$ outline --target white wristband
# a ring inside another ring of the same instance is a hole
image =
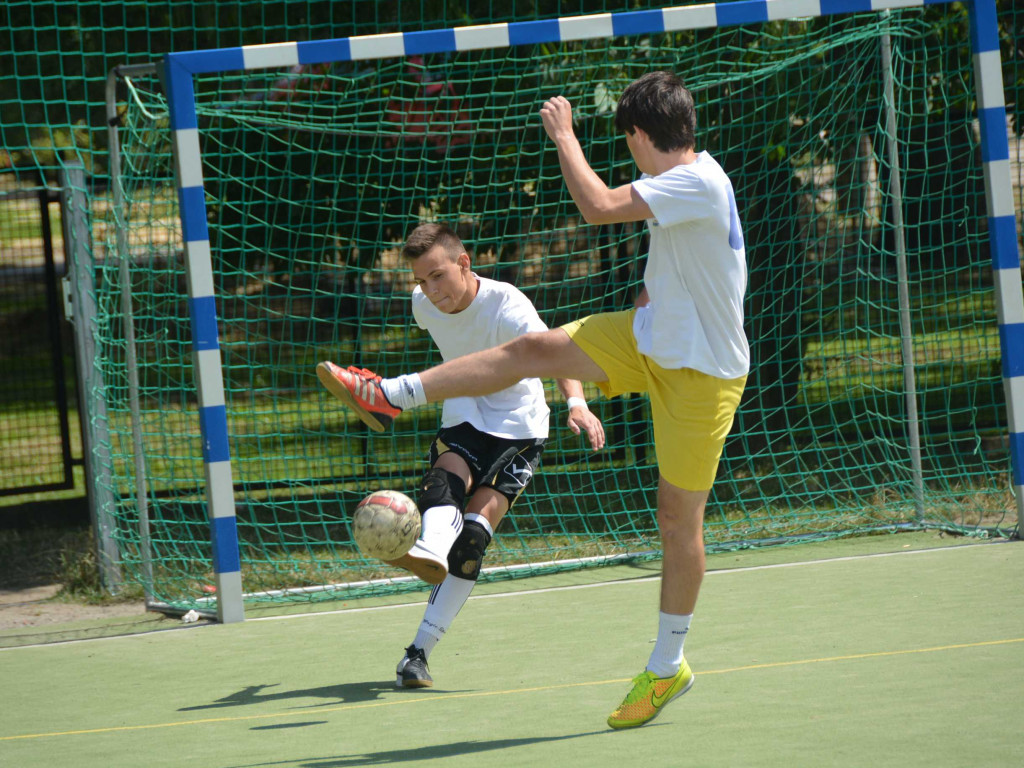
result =
[[[575,407],[579,406],[580,407],[587,408],[587,402],[584,398],[578,397],[569,397],[566,402],[567,406],[570,410]]]

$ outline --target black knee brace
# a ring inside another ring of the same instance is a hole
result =
[[[448,554],[449,573],[456,577],[474,581],[478,578],[484,553],[492,537],[483,526],[474,520],[465,521],[463,528]]]
[[[434,507],[452,505],[461,513],[464,508],[466,492],[466,486],[464,482],[459,476],[440,468],[432,467],[424,475],[419,485],[420,491],[417,503],[421,512]]]

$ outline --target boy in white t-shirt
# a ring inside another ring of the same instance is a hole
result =
[[[389,564],[407,569],[434,586],[420,628],[397,668],[397,686],[415,688],[432,686],[426,660],[468,598],[479,575],[482,558],[497,526],[537,471],[549,430],[549,413],[543,385],[538,378],[520,378],[499,391],[475,397],[455,397],[444,400],[441,426],[430,449],[430,466],[420,483],[417,502],[422,515],[422,533],[410,552]],[[444,224],[423,224],[412,231],[403,248],[403,256],[410,261],[416,284],[412,294],[413,316],[418,326],[428,331],[445,361],[494,347],[527,333],[548,331],[529,299],[513,285],[477,276],[471,269],[471,259],[456,233]],[[568,425],[577,434],[584,430],[594,450],[604,447],[603,425],[588,409],[579,380],[559,379],[558,385],[569,406]],[[372,373],[354,367],[344,371],[328,361],[317,365],[318,377],[331,392],[344,397],[340,379],[354,376],[378,380]]]
[[[593,315],[543,333],[530,333],[501,346],[420,372],[381,381],[353,375],[346,379],[344,399],[367,423],[381,430],[403,409],[446,398],[485,394],[505,387],[513,376],[563,377],[595,382],[608,397],[632,391],[649,394],[659,474],[657,519],[662,540],[663,556],[658,637],[644,671],[634,679],[631,690],[607,720],[612,729],[639,726],[655,717],[669,700],[689,690],[694,678],[682,650],[704,573],[703,516],[723,446],[739,404],[749,368],[749,350],[743,327],[743,301],[747,279],[743,237],[731,182],[709,153],[695,151],[696,112],[691,94],[672,72],[650,72],[627,86],[618,103],[615,119],[642,177],[635,182],[610,189],[590,167],[574,133],[570,103],[561,95],[548,100],[539,111],[544,128],[556,147],[566,186],[585,220],[593,225],[646,220],[651,237],[643,289],[633,310]]]

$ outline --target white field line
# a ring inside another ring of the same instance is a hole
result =
[[[718,575],[774,569],[787,568],[888,557],[933,553],[1006,543],[1010,541],[998,540],[930,549],[901,551],[839,557],[807,561],[718,569],[706,571],[705,578]],[[585,584],[522,590],[470,596],[469,600],[479,600],[496,599],[563,591],[619,586],[649,583],[660,579],[660,575],[640,578],[615,580]],[[382,606],[376,606],[277,616],[255,617],[247,621],[269,621],[358,612],[367,612],[410,607],[423,608],[423,601],[407,603]]]
[[[970,548],[1012,543],[1004,540],[928,549],[901,551],[839,557],[797,562],[708,570],[704,578],[730,574],[775,569],[802,567],[889,557],[945,553]],[[522,590],[470,596],[470,600],[502,599],[553,592],[646,584],[660,579],[660,575],[633,579],[614,580],[585,584]],[[423,601],[407,603],[273,616],[248,618],[246,622],[289,620],[323,616],[413,608],[423,610]],[[133,639],[171,630],[192,630],[216,625],[202,623],[119,636],[79,639],[0,648],[0,653],[31,648],[41,648],[71,644]]]

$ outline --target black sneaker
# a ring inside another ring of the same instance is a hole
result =
[[[396,668],[396,687],[414,688],[433,687],[433,681],[428,671],[427,659],[423,650],[411,645],[405,649],[406,653]]]

